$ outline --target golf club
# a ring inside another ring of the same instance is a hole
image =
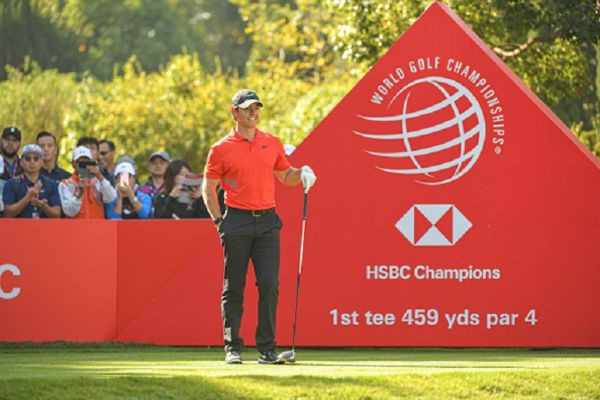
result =
[[[295,344],[296,334],[297,318],[298,304],[300,289],[300,283],[302,267],[303,257],[303,252],[305,232],[308,198],[308,189],[306,189],[304,193],[304,202],[301,237],[300,248],[299,266],[298,269],[297,282],[295,304],[293,331],[292,350],[284,352],[279,354],[278,359],[281,361],[288,363],[295,363]]]

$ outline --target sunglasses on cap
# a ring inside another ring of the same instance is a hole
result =
[[[40,160],[41,158],[40,156],[36,155],[26,155],[22,157],[25,161],[30,162],[36,162]]]

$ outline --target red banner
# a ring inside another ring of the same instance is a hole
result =
[[[116,333],[116,318],[117,300],[116,296],[117,256],[116,224],[107,221],[5,220],[0,220],[0,341],[101,341],[114,340]]]
[[[222,284],[223,263],[219,240],[211,220],[182,220],[178,221],[128,221],[119,224],[118,231],[119,242],[118,293],[118,341],[148,342],[167,345],[222,345],[220,306],[220,296]]]
[[[599,346],[600,340],[599,296],[600,266],[597,241],[600,236],[600,164],[536,96],[503,63],[446,5],[433,4],[382,58],[291,156],[292,164],[310,164],[320,178],[310,195],[306,238],[298,339],[303,345],[460,346]],[[283,206],[284,221],[298,221],[302,203],[298,194],[279,190],[278,204]],[[288,225],[284,239],[286,257],[296,257],[299,227]],[[292,291],[293,283],[287,281],[283,293]],[[285,267],[296,269],[295,260]]]

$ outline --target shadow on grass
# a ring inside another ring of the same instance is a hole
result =
[[[434,398],[445,399],[456,398],[471,399],[494,398],[558,398],[563,397],[580,398],[593,398],[594,390],[598,390],[600,371],[589,373],[562,371],[510,371],[494,373],[479,371],[474,373],[461,371],[445,374],[422,374],[418,372],[400,375],[391,374],[336,376],[321,376],[319,372],[288,375],[284,376],[270,375],[268,371],[276,371],[283,368],[293,371],[294,366],[260,366],[260,374],[245,373],[234,376],[203,376],[198,371],[194,375],[177,377],[163,376],[124,376],[105,372],[84,377],[52,377],[26,379],[19,377],[0,381],[0,399],[59,399],[63,400],[80,399],[212,399],[255,400],[299,398],[340,399]]]
[[[84,351],[88,350],[93,351],[109,350],[111,351],[120,350],[125,351],[136,350],[140,350],[156,352],[163,352],[192,351],[196,350],[205,351],[209,351],[222,348],[220,347],[174,346],[162,346],[144,343],[99,342],[75,342],[56,341],[52,342],[0,342],[0,350],[10,350],[14,349],[23,350],[71,350]]]
[[[332,377],[308,376],[276,377],[265,375],[241,375],[243,376],[221,378],[189,377],[162,378],[156,377],[124,377],[53,379],[43,379],[29,380],[17,379],[6,382],[0,381],[0,399],[46,399],[50,400],[93,399],[149,399],[210,399],[255,400],[308,398],[333,399],[346,398],[350,399],[359,398],[363,400],[394,398],[415,398],[427,394],[421,384],[427,378],[414,376],[407,379],[397,379],[370,377]]]
[[[251,393],[246,393],[228,385],[222,385],[215,378],[192,377],[158,378],[154,377],[108,377],[104,378],[39,379],[33,380],[16,379],[4,382],[0,380],[0,400],[7,399],[46,399],[50,400],[93,399],[128,399],[159,399],[163,400],[174,399],[186,399],[247,400],[260,398]]]

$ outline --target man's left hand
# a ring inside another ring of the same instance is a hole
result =
[[[196,200],[202,197],[202,192],[200,188],[201,187],[193,187],[190,191],[190,197],[195,200]]]
[[[87,169],[89,172],[96,176],[97,179],[101,181],[102,179],[103,181],[104,177],[101,172],[100,168],[96,165],[97,166],[88,166]]]
[[[312,169],[308,166],[304,165],[301,169],[301,176],[300,176],[302,184],[306,193],[313,186],[317,178],[315,174]]]
[[[33,199],[32,199],[31,203],[33,206],[41,209],[48,205],[48,200],[46,199],[41,199],[35,198]]]

